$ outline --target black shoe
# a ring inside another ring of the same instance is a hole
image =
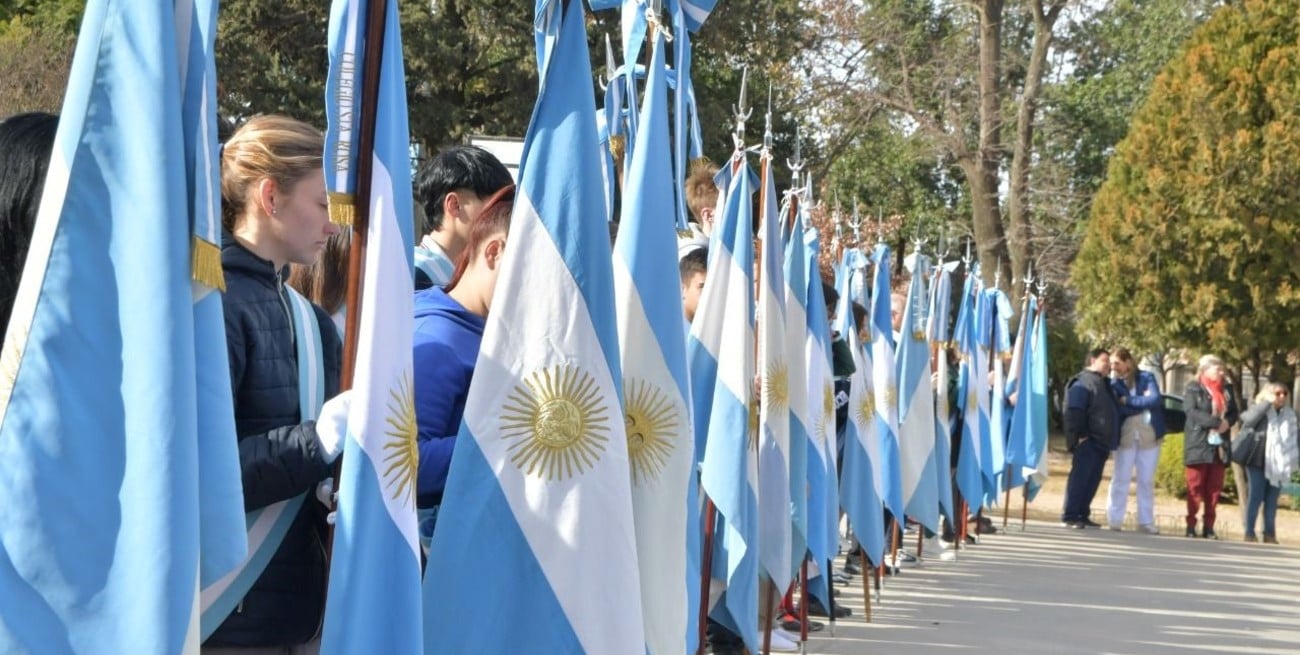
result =
[[[842,570],[846,573],[852,575],[861,575],[862,570],[858,563],[851,559],[847,559]]]
[[[808,616],[830,617],[820,600],[814,597],[808,598]],[[851,610],[832,601],[832,606],[834,609],[834,618],[845,618],[851,615]]]
[[[1186,528],[1185,537],[1192,538],[1197,537],[1196,531],[1194,527],[1190,526]]]
[[[1081,522],[1085,527],[1090,528],[1098,528],[1102,527],[1101,524],[1097,523],[1093,521],[1089,518],[1084,518]]]
[[[1217,534],[1215,532],[1212,528],[1206,528],[1203,532],[1202,537],[1206,539],[1218,540]]]
[[[793,634],[798,635],[802,633],[802,625],[798,618],[792,615],[787,614],[781,618],[779,625],[781,628]],[[821,631],[824,627],[824,624],[810,619],[807,626],[809,633]]]

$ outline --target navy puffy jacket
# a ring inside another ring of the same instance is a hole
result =
[[[228,234],[223,236],[222,260],[227,288],[223,301],[245,506],[250,511],[308,492],[307,497],[281,545],[241,604],[204,644],[212,646],[275,646],[305,643],[316,634],[323,614],[326,569],[324,547],[326,530],[323,507],[313,499],[316,485],[330,475],[330,467],[320,453],[314,423],[300,421],[297,360],[282,271],[241,246]],[[341,342],[327,315],[316,307],[322,335],[327,399],[337,393],[341,361]]]

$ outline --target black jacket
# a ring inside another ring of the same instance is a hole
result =
[[[1119,408],[1108,380],[1098,373],[1085,369],[1069,381],[1066,388],[1066,399],[1065,422],[1067,448],[1072,452],[1083,439],[1092,439],[1111,450],[1118,447],[1121,422]]]
[[[1193,380],[1186,385],[1184,395],[1184,409],[1186,417],[1184,451],[1184,463],[1188,466],[1217,462],[1222,463],[1227,461],[1224,453],[1220,453],[1219,448],[1209,444],[1208,439],[1212,429],[1220,425],[1220,417],[1214,415],[1210,392],[1199,381]],[[1235,424],[1239,417],[1239,405],[1232,385],[1225,379],[1223,383],[1223,392],[1226,409],[1224,419],[1230,425]],[[1228,444],[1228,436],[1223,435],[1224,444]]]
[[[315,487],[331,473],[319,449],[314,423],[300,421],[297,359],[282,272],[224,234],[222,260],[227,288],[223,300],[245,505],[248,512],[308,492],[308,496],[283,541],[262,574],[233,613],[205,643],[212,646],[274,646],[304,643],[315,635],[323,615],[326,567],[324,510],[314,498]],[[315,307],[322,334],[327,398],[337,394],[342,346],[327,314]]]

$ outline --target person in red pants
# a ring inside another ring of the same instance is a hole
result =
[[[1217,505],[1224,481],[1226,458],[1225,453],[1230,427],[1238,420],[1239,406],[1233,387],[1224,374],[1222,361],[1214,355],[1205,355],[1199,361],[1197,378],[1187,384],[1184,395],[1184,406],[1186,417],[1184,452],[1185,476],[1188,486],[1186,528],[1185,537],[1196,537],[1197,514],[1203,504],[1201,537],[1218,539],[1214,529]]]

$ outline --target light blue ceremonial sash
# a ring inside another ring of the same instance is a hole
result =
[[[201,615],[200,628],[201,640],[206,640],[231,614],[264,571],[271,558],[278,549],[307,495],[306,493],[248,513],[246,519],[248,555],[240,566],[201,591],[200,599]],[[292,288],[286,288],[294,330],[299,379],[298,383],[301,421],[316,420],[323,403],[325,388],[323,350],[318,321],[312,304]]]
[[[442,287],[450,283],[454,268],[450,259],[439,250],[435,251],[418,245],[414,250],[414,264],[416,268],[424,272],[436,287]]]

